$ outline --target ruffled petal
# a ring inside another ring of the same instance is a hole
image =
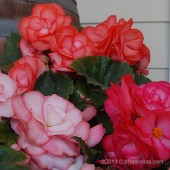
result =
[[[22,132],[19,137],[18,141],[18,145],[23,149],[27,152],[26,153],[30,154],[31,155],[40,155],[46,152],[45,151],[44,149],[40,147],[35,145],[36,144],[31,143],[31,140],[30,142],[26,135]]]
[[[37,91],[32,91],[27,93],[23,96],[23,98],[24,102],[27,109],[32,115],[36,120],[42,123],[44,123],[42,112],[42,108],[44,100],[44,96],[42,95],[43,94]]]
[[[46,133],[44,126],[38,122],[33,119],[29,121],[27,125],[27,133],[29,138],[33,141],[38,144],[42,144],[46,143],[49,139],[49,138]]]
[[[32,117],[28,110],[26,109],[25,104],[22,98],[22,96],[16,96],[12,101],[12,107],[15,115],[14,116],[18,119],[23,121],[28,122]]]
[[[50,142],[48,142],[42,146],[45,150],[54,155],[59,156],[65,155],[72,156],[77,156],[79,150],[78,149],[75,144],[71,142],[67,139],[61,138],[60,136],[60,138],[56,136],[57,137],[53,137],[48,141]]]

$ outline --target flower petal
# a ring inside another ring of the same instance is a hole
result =
[[[79,123],[76,128],[73,135],[71,136],[75,136],[80,137],[85,141],[88,139],[90,132],[90,126],[87,122],[83,121]]]
[[[18,141],[18,145],[23,149],[27,152],[26,153],[30,154],[31,155],[40,155],[46,152],[45,151],[45,150],[40,147],[35,145],[30,142],[26,135],[27,134],[25,134],[22,132],[19,137]]]
[[[75,160],[74,164],[73,164],[66,170],[80,170],[84,162],[84,157],[85,156],[82,155],[78,156]],[[88,170],[90,169],[85,169]]]
[[[156,122],[156,127],[160,128],[162,130],[163,134],[163,136],[164,136],[170,139],[170,132],[169,134],[170,130],[170,125],[169,127],[170,123],[170,113],[165,113],[161,114],[157,117]]]
[[[170,155],[170,150],[169,150],[162,144],[160,140],[156,139],[154,141],[154,146],[157,152],[160,159],[160,160],[167,161],[169,159]]]
[[[28,130],[27,128],[28,132],[26,133],[28,133],[28,137],[33,141],[38,144],[42,144],[46,143],[49,139],[49,138],[46,133],[44,126],[35,120],[33,119],[32,119],[28,122],[27,126]]]
[[[94,164],[89,164],[85,163],[82,167],[81,170],[95,170],[95,168]]]
[[[142,136],[147,137],[149,137],[152,133],[152,132],[155,127],[155,122],[156,116],[152,115],[149,115],[136,119],[135,123],[139,129],[140,133],[141,131]]]
[[[43,154],[38,156],[34,156],[33,158],[38,164],[41,168],[42,169],[52,169],[67,170],[67,169],[74,161],[75,160],[71,157],[64,157],[66,156],[60,157],[52,155],[45,153],[47,154]]]
[[[23,121],[28,122],[31,118],[32,117],[27,109],[26,110],[25,104],[22,98],[22,96],[16,96],[12,101],[12,107],[16,118],[18,118],[18,119]]]
[[[82,114],[83,118],[84,121],[88,121],[92,119],[97,113],[97,111],[95,107],[91,105],[89,106],[83,110]]]
[[[78,148],[75,147],[77,146],[73,143],[72,143],[67,139],[61,138],[60,136],[60,138],[56,136],[54,137],[52,137],[46,144],[42,146],[45,150],[54,155],[59,156],[65,155],[72,156],[77,156],[78,152]]]
[[[102,139],[105,133],[105,129],[103,128],[102,124],[98,124],[100,125],[97,125],[94,127],[90,129],[90,132],[89,137],[87,141],[88,146],[91,147],[92,147],[98,144]]]
[[[70,121],[62,121],[62,123],[55,126],[51,126],[51,127],[49,126],[47,130],[47,134],[50,136],[57,135],[61,135],[68,136],[72,135],[75,130],[75,128],[72,122]]]
[[[4,117],[8,117],[8,118],[13,116],[14,115],[11,105],[11,99],[9,99],[5,102],[0,102],[0,116]]]
[[[43,117],[42,114],[42,108],[44,100],[44,96],[42,95],[43,94],[37,91],[32,91],[27,93],[23,96],[23,98],[24,102],[27,109],[32,115],[36,120],[42,123],[44,123]]]

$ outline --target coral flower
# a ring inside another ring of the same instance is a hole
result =
[[[19,31],[22,37],[23,38],[30,41],[33,47],[40,51],[43,51],[49,49],[49,43],[51,39],[54,35],[56,31],[59,32],[63,26],[65,26],[70,25],[72,21],[70,17],[69,16],[65,16],[63,8],[59,5],[51,3],[52,4],[38,4],[34,7],[32,11],[32,15],[28,17],[23,18],[20,22],[19,25]]]

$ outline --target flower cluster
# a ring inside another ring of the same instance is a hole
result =
[[[0,135],[6,129],[4,136],[0,141],[0,149],[5,154],[13,157],[11,166],[15,169],[22,167],[34,170],[38,169],[59,170],[76,170],[115,169],[140,170],[145,169],[147,170],[159,167],[161,162],[157,163],[153,162],[156,160],[167,162],[170,157],[170,137],[169,133],[170,129],[170,84],[164,81],[156,82],[152,82],[145,75],[149,74],[147,67],[150,61],[150,52],[148,48],[144,43],[144,37],[140,30],[132,28],[133,23],[132,19],[125,21],[123,18],[118,21],[114,15],[109,16],[106,20],[94,27],[90,26],[78,29],[72,25],[72,20],[70,16],[66,16],[63,8],[57,4],[51,3],[47,4],[38,4],[33,7],[31,15],[22,19],[19,24],[19,31],[20,35],[13,33],[9,42],[11,47],[6,49],[7,53],[13,47],[10,59],[6,52],[0,57]],[[3,160],[2,166],[5,166],[6,160]],[[19,42],[12,40],[19,37]],[[106,160],[111,160],[108,166]],[[123,159],[124,163],[120,163]]]
[[[103,145],[106,151],[106,157],[119,160],[120,159],[129,160],[127,159],[137,160],[149,160],[153,163],[155,159],[156,160],[168,161],[170,154],[170,149],[168,144],[170,139],[169,131],[170,129],[169,123],[170,121],[169,103],[170,97],[169,92],[170,88],[170,84],[166,82],[162,81],[158,82],[150,82],[146,84],[138,85],[134,83],[133,79],[130,75],[126,75],[121,81],[121,86],[117,84],[112,84],[110,88],[108,88],[106,92],[108,96],[105,102],[105,109],[109,116],[112,122],[115,129],[113,133],[104,137],[103,141]],[[159,164],[147,164],[143,161],[143,163],[135,165],[133,164],[129,165],[131,168],[135,166],[135,169],[147,169],[152,167],[159,166]]]

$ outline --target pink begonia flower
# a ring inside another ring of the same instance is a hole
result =
[[[87,109],[86,107],[82,112],[83,119],[84,121],[88,121],[92,119],[97,113],[97,111],[95,107],[91,105],[89,105],[88,107],[87,105]]]
[[[14,81],[7,75],[0,72],[0,118],[1,116],[4,117],[12,117],[13,115],[13,113],[11,105],[11,101],[13,96],[15,95],[17,87]]]
[[[43,72],[48,70],[49,69],[47,64],[42,55],[36,55],[32,57],[26,57],[21,58],[15,62],[14,61],[14,65],[10,70],[8,74],[15,82],[17,86],[17,94],[19,94],[30,91],[34,88],[35,83],[37,79]]]
[[[138,86],[134,86],[132,90],[131,91],[131,97],[133,101],[134,106],[140,116],[148,115],[151,112],[162,112],[170,111],[170,83],[168,82],[163,81],[159,81],[157,82],[150,82],[146,84],[143,84]]]
[[[104,137],[103,141],[102,141],[105,152],[105,159],[109,159],[114,161],[111,163],[115,164],[115,167],[119,167],[118,170],[121,166],[122,169],[130,170],[132,169],[139,170],[144,170],[142,169],[148,170],[156,167],[160,165],[158,164],[154,164],[153,160],[158,160],[158,158],[152,146],[150,146],[142,142],[137,133],[136,134],[135,126],[128,125],[130,126],[123,126],[116,128],[113,134],[107,135]],[[149,159],[150,163],[146,163]]]
[[[79,148],[77,144],[71,137],[76,136],[80,137],[88,143],[90,147],[95,145],[100,142],[105,132],[105,131],[101,124],[98,125],[90,129],[90,125],[83,120],[81,111],[76,108],[73,104],[61,97],[56,95],[48,96],[43,96],[40,92],[34,91],[26,93],[22,96],[17,96],[13,99],[12,103],[12,107],[14,111],[14,119],[11,120],[11,126],[19,136],[18,145],[29,155],[31,160],[36,163],[39,167],[52,169],[53,168],[57,168],[62,170],[66,170],[74,161],[74,157],[77,157],[79,154]]]
[[[127,74],[127,75],[122,78],[121,81],[121,87],[120,85],[111,83],[111,87],[106,90],[108,97],[105,101],[104,106],[105,110],[113,124],[113,126],[114,128],[118,126],[124,125],[127,121],[132,120],[136,113],[133,106],[130,93],[130,87],[134,85],[134,81],[132,77],[132,76]]]
[[[170,157],[170,116],[170,112],[164,113],[166,112],[161,112],[156,114],[154,113],[150,113],[150,114],[137,119],[136,120],[135,122],[137,127],[139,131],[139,136],[143,142],[144,142],[152,147],[154,147],[158,157],[160,158],[158,159],[165,161],[169,159]]]

